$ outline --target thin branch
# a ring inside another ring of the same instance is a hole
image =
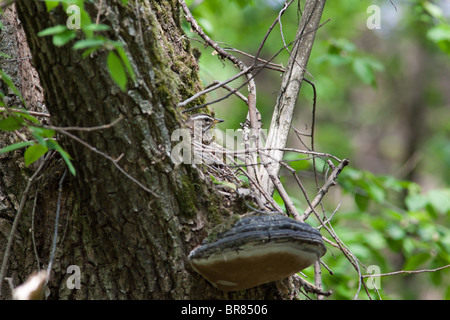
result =
[[[100,20],[100,16],[103,4],[103,0],[100,0],[100,2],[98,8],[96,19],[96,24],[99,24]],[[139,20],[139,15],[137,15],[137,19],[139,22],[140,18]]]
[[[316,286],[310,283],[303,279],[299,276],[295,274],[294,276],[293,274],[294,281],[298,281],[300,284],[305,290],[307,292],[313,293],[317,295],[328,296],[329,296],[333,293],[330,291],[323,291],[322,288]]]
[[[190,103],[196,99],[201,96],[217,89],[237,79],[251,71],[251,67],[248,67],[243,70],[234,76],[224,81],[216,83],[216,84],[212,86],[208,86],[207,88],[203,90],[198,92],[189,98],[179,103],[178,103],[177,107],[183,107]],[[184,111],[182,112],[192,111],[192,108]],[[237,92],[240,89],[236,89],[231,93]],[[196,106],[196,108],[199,108],[205,105],[200,105],[202,106]]]
[[[48,282],[50,278],[50,274],[55,256],[57,239],[58,235],[59,220],[60,212],[60,208],[62,191],[62,187],[67,171],[66,169],[65,169],[59,182],[58,195],[57,199],[57,203],[55,219],[54,228],[54,232],[51,251],[50,255],[49,262],[47,269],[46,283],[49,283]]]
[[[0,107],[0,111],[5,111],[19,113],[29,114],[33,116],[36,116],[50,118],[51,116],[50,114],[41,112],[31,111],[19,109],[11,108]]]
[[[230,47],[226,47],[228,48],[224,48],[225,50],[239,53],[256,61],[253,63],[255,69],[258,68],[267,68],[273,70],[275,70],[281,72],[285,72],[285,68],[280,64],[277,64],[260,58],[252,55],[243,51]],[[261,63],[262,64],[257,64],[257,62]]]
[[[287,4],[286,1],[283,7],[280,11],[277,17],[270,27],[269,28],[264,37],[255,55],[255,61],[257,60],[263,47],[264,47],[266,41],[271,32],[278,22],[282,23],[281,22],[281,17],[285,12],[290,5],[294,0],[290,0],[289,4],[288,2]]]
[[[36,189],[35,195],[33,203],[33,207],[31,215],[31,233],[32,239],[33,249],[35,256],[37,264],[37,269],[40,270],[40,265],[39,256],[37,250],[35,236],[35,224],[34,226],[35,211],[38,197],[39,185],[38,186]]]
[[[60,127],[49,125],[43,125],[41,126],[47,129],[51,129],[57,131],[63,131],[61,130],[68,131],[83,131],[88,132],[107,129],[112,127],[116,125],[119,122],[124,119],[124,116],[121,114],[117,119],[110,123],[102,125],[90,127],[77,127],[79,126],[71,127]]]
[[[450,268],[450,264],[444,266],[433,269],[426,269],[407,271],[409,270],[403,270],[386,273],[380,274],[362,275],[362,278],[381,277],[394,275],[403,274],[416,274],[430,272],[434,272],[442,270],[448,268]]]
[[[221,87],[234,94],[247,104],[248,104],[248,100],[245,96],[235,89],[225,84],[224,83]],[[214,81],[210,84],[213,85],[215,85],[221,82],[217,81]]]
[[[74,135],[67,131],[60,128],[58,128],[54,130],[56,130],[61,133],[76,141],[89,149],[94,152],[102,156],[113,163],[116,168],[129,179],[136,184],[142,189],[156,197],[159,198],[159,196],[154,192],[145,186],[135,178],[133,177],[122,168],[118,163],[123,156],[125,154],[121,154],[118,158],[115,159],[103,152],[92,146],[83,140]]]
[[[333,169],[332,173],[323,186],[319,190],[317,195],[313,200],[308,208],[306,209],[301,218],[302,222],[306,220],[313,210],[313,208],[317,206],[328,191],[330,187],[334,186],[337,182],[336,181],[343,168],[349,164],[349,160],[347,159],[343,159],[338,166]]]
[[[38,124],[31,122],[30,123],[27,119],[23,119],[31,126],[41,127],[54,130],[67,136],[83,145],[92,151],[102,156],[113,163],[117,169],[123,173],[126,177],[135,183],[141,188],[147,192],[151,193],[154,197],[160,197],[154,192],[146,187],[136,179],[126,172],[118,163],[124,154],[122,154],[117,158],[115,159],[103,152],[92,146],[83,140],[67,131],[84,131],[88,132],[93,131],[107,129],[112,127],[122,120],[125,117],[121,114],[117,119],[112,122],[108,124],[98,126],[90,127],[60,127],[48,125]]]
[[[183,111],[183,113],[189,112],[204,107],[208,105],[214,104],[224,100],[228,98],[233,94],[245,86],[256,77],[263,68],[270,68],[271,61],[275,59],[284,49],[284,47],[276,52],[271,58],[262,65],[254,64],[248,68],[250,68],[247,74],[247,79],[240,86],[235,89],[230,93],[222,97],[205,103],[200,105],[197,105],[193,107]],[[235,80],[243,75],[245,73],[241,73],[229,79],[220,83],[228,83],[230,79]],[[300,39],[297,38],[289,44],[288,43],[288,47]],[[258,68],[254,75],[250,73],[250,71],[257,68]],[[206,92],[202,91],[201,90],[202,94],[196,95],[196,97],[200,96]],[[276,69],[274,70],[285,72],[285,69],[282,70]],[[214,90],[218,89],[221,86],[216,86],[218,87],[214,87]],[[185,101],[183,101],[181,106],[185,105]],[[307,32],[301,36],[310,33]],[[192,102],[191,98],[189,98],[190,102]],[[311,32],[315,30],[309,31]]]

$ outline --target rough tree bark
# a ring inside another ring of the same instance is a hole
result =
[[[76,177],[67,175],[63,183],[59,232],[56,255],[49,284],[50,292],[49,299],[131,299],[288,298],[290,291],[281,293],[273,283],[237,293],[224,293],[214,288],[191,269],[186,256],[206,236],[209,226],[222,222],[234,208],[225,206],[223,200],[210,182],[201,179],[197,169],[189,165],[174,166],[169,156],[172,147],[171,132],[180,126],[180,113],[175,107],[178,102],[198,91],[201,86],[197,73],[198,67],[180,25],[180,11],[176,0],[164,1],[130,1],[126,6],[117,0],[104,1],[100,9],[98,3],[86,2],[86,9],[93,18],[100,12],[100,23],[112,26],[107,35],[110,39],[123,41],[126,45],[125,49],[137,76],[136,84],[123,94],[113,82],[106,67],[106,52],[100,52],[83,59],[80,52],[71,49],[71,44],[56,48],[49,37],[37,37],[39,31],[58,24],[65,24],[67,16],[60,8],[47,13],[44,2],[25,0],[16,2],[17,9],[43,89],[47,109],[53,125],[87,127],[111,123],[122,115],[124,119],[110,129],[88,132],[78,131],[72,133],[115,159],[124,153],[118,164],[151,191],[147,192],[125,176],[107,159],[95,153],[73,140],[61,137],[63,146],[74,159]],[[21,283],[37,266],[30,229],[34,195],[37,195],[34,230],[40,266],[46,267],[50,252],[59,181],[64,171],[64,163],[55,155],[48,163],[41,179],[34,185],[16,235],[6,275],[13,278],[15,284]],[[3,252],[26,180],[32,175],[36,167],[25,168],[21,162],[22,150],[11,154],[2,155],[0,193],[2,206],[0,212],[0,248]],[[81,289],[69,289],[66,283],[68,277],[67,268],[71,265],[79,266],[81,273]],[[2,298],[9,298],[9,289],[5,285]]]

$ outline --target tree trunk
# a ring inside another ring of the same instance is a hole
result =
[[[124,175],[112,161],[72,139],[61,136],[61,145],[74,159],[76,177],[67,173],[62,185],[56,254],[49,283],[49,299],[145,299],[280,298],[287,297],[289,293],[280,293],[273,283],[237,293],[224,293],[214,288],[190,267],[186,256],[207,234],[209,227],[224,220],[231,213],[211,183],[202,179],[197,168],[185,164],[174,165],[170,158],[172,131],[179,127],[181,116],[176,107],[177,102],[195,93],[201,86],[197,73],[198,67],[180,25],[180,12],[176,0],[156,1],[131,1],[126,6],[117,0],[100,3],[85,2],[85,8],[94,19],[99,11],[99,22],[111,26],[107,38],[122,41],[137,78],[124,94],[111,79],[106,64],[106,51],[100,51],[83,59],[80,52],[71,48],[73,42],[61,47],[53,46],[51,37],[37,37],[38,32],[52,26],[66,23],[67,16],[61,8],[47,12],[44,2],[25,0],[16,2],[18,12],[44,92],[45,103],[53,125],[62,126],[92,127],[110,123],[122,116],[123,120],[104,130],[70,132],[115,160],[123,154],[118,163],[132,179]],[[46,268],[49,261],[57,205],[59,183],[65,169],[63,162],[56,153],[47,163],[43,176],[34,184],[16,235],[6,274],[17,285],[39,266]],[[1,200],[0,223],[2,253],[27,180],[37,167],[25,168],[20,160],[21,150],[2,156],[0,191]],[[70,286],[71,266],[79,267],[81,278],[79,290]],[[1,298],[10,298],[9,289],[5,286]],[[34,207],[34,229],[30,233],[32,208]],[[36,240],[36,253],[33,249],[32,234]],[[150,190],[142,188],[136,181]]]

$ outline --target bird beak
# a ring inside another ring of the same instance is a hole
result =
[[[209,128],[210,130],[212,126],[218,123],[224,122],[226,120],[218,119],[214,119],[212,124],[211,124],[204,129],[203,132],[205,132],[209,130]]]

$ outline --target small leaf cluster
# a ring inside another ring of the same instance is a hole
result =
[[[70,1],[62,0],[64,1],[46,1],[47,11],[54,10],[60,3],[68,15],[79,15],[80,32],[82,33],[83,39],[77,40],[72,47],[75,50],[84,50],[81,57],[85,58],[95,52],[103,49],[107,51],[107,62],[108,70],[112,78],[122,91],[126,90],[129,77],[133,82],[135,79],[135,74],[132,68],[129,60],[123,48],[124,46],[122,42],[112,40],[100,35],[95,32],[106,32],[111,30],[110,26],[103,24],[99,24],[92,22],[91,18],[88,13],[84,10],[84,0]],[[55,46],[59,47],[65,45],[77,37],[77,29],[72,29],[67,25],[56,25],[43,30],[38,33],[38,36],[52,36],[52,41]],[[73,12],[71,8],[74,4],[80,12]],[[128,2],[124,0],[122,2],[125,6]]]
[[[75,176],[75,169],[71,161],[71,156],[60,146],[55,137],[57,131],[44,127],[37,118],[33,116],[25,109],[20,108],[8,109],[4,101],[5,95],[0,91],[0,106],[2,109],[0,112],[0,130],[10,132],[26,128],[31,134],[34,140],[18,142],[0,149],[0,154],[23,148],[26,148],[24,155],[25,165],[29,165],[35,162],[50,150],[56,150],[64,160],[68,167],[70,172]],[[25,102],[10,78],[4,71],[0,70],[0,78],[20,99],[25,106]]]

